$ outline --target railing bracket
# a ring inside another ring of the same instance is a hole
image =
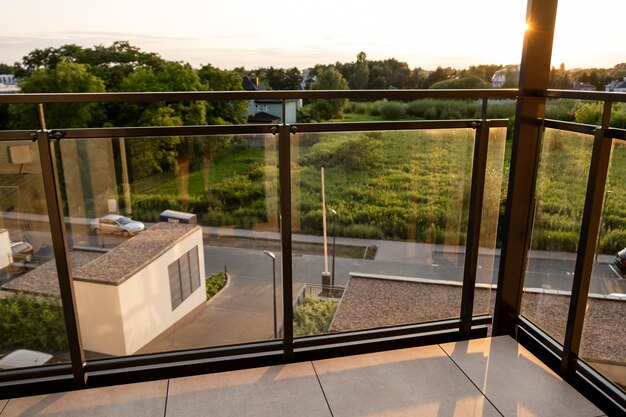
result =
[[[48,135],[49,138],[52,139],[59,141],[65,137],[65,132],[59,131],[50,131]]]

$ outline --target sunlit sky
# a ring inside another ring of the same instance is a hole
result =
[[[208,63],[222,68],[271,66],[304,68],[318,64],[354,61],[358,52],[365,51],[369,59],[393,58],[408,62],[409,66],[433,69],[440,65],[462,68],[477,64],[517,64],[520,60],[527,0],[330,0],[300,1],[288,0],[238,1],[178,0],[0,0],[0,63],[14,63],[35,48],[56,47],[69,43],[87,47],[99,44],[109,45],[116,40],[126,40],[146,51],[159,53],[163,58],[188,62],[196,67]],[[562,62],[568,67],[611,67],[620,62],[626,62],[626,42],[623,35],[623,17],[626,13],[626,0],[560,0],[552,62],[556,67]]]

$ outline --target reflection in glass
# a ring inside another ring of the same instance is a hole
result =
[[[471,177],[473,148],[475,131],[471,129],[453,130],[366,132],[299,134],[292,136],[292,194],[294,257],[293,277],[296,301],[294,330],[296,337],[332,331],[345,331],[451,318],[459,315]],[[322,167],[324,167],[328,270],[324,258],[322,192]]]
[[[49,224],[40,162],[37,145],[29,141],[0,143],[0,335],[0,369],[9,369],[55,363],[68,362],[69,356],[64,321]]]
[[[61,141],[62,189],[70,224],[69,242],[73,257],[92,257],[87,262],[74,268],[73,274],[83,345],[89,357],[116,356],[226,345],[265,340],[282,336],[281,276],[274,276],[272,263],[267,260],[264,250],[280,251],[276,137],[269,135],[241,135],[237,136],[185,136]]]
[[[592,273],[582,338],[580,356],[622,389],[626,390],[626,333],[626,278],[626,267],[622,259],[624,254],[618,255],[626,246],[626,207],[620,191],[623,180],[626,175],[626,144],[614,139],[605,192],[597,254]]]
[[[560,343],[563,344],[571,292],[587,184],[593,140],[591,136],[580,134],[545,129],[536,189],[536,202],[531,245],[525,277],[522,305],[522,314],[532,321]]]
[[[480,242],[478,264],[476,274],[476,288],[473,315],[489,314],[493,311],[495,299],[495,291],[498,277],[499,255],[498,227],[500,218],[500,213],[504,213],[504,208],[506,195],[503,191],[503,182],[507,180],[503,177],[506,142],[506,128],[491,128],[490,133],[488,150],[480,234]]]

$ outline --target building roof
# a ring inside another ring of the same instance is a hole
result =
[[[116,285],[120,284],[143,268],[183,238],[200,229],[198,225],[159,222],[116,247],[83,267],[77,269],[74,273],[74,279],[85,281]]]
[[[243,89],[247,91],[256,91],[267,90],[266,86],[255,77],[247,76],[247,75],[243,77],[242,84]]]
[[[112,285],[119,285],[143,268],[179,241],[199,229],[199,226],[190,224],[180,224],[160,222],[133,237],[106,253],[83,251],[73,251],[69,253],[72,265],[72,273],[75,280]],[[43,265],[3,285],[1,289],[60,296],[55,260],[51,260]]]
[[[55,260],[51,260],[23,275],[8,282],[1,286],[2,290],[21,291],[31,293],[58,296],[60,296],[59,286]],[[72,270],[79,268],[102,255],[102,253],[81,251],[72,251],[70,255]]]
[[[281,120],[281,118],[277,116],[264,112],[257,112],[257,113],[248,117],[248,123],[279,123]]]

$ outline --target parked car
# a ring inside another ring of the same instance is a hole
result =
[[[89,226],[91,231],[96,234],[104,233],[115,234],[121,234],[125,236],[129,236],[134,235],[146,229],[145,226],[142,222],[136,221],[124,216],[112,214],[110,214],[91,221]]]
[[[19,349],[11,352],[0,358],[0,369],[8,369],[19,368],[42,365],[50,361],[53,357],[52,355],[42,352],[23,349]]]
[[[614,260],[615,265],[623,272],[626,272],[626,248],[625,248],[618,252],[618,253]]]
[[[22,262],[26,263],[31,261],[33,257],[33,247],[30,243],[23,241],[15,241],[10,243],[12,254],[13,262]]]

